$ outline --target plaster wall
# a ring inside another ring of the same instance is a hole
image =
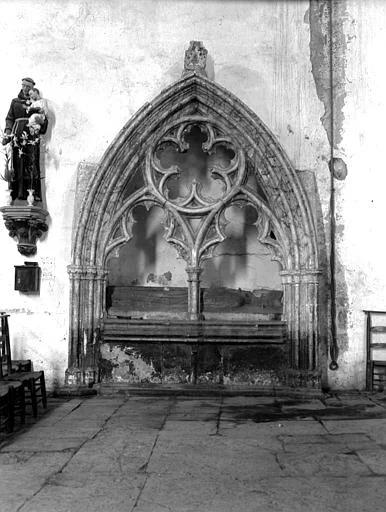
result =
[[[244,209],[233,207],[228,209],[227,218],[229,223],[224,230],[227,236],[225,241],[216,247],[213,257],[205,262],[201,279],[202,287],[220,286],[248,290],[259,288],[281,289],[280,264],[271,260],[271,254],[267,248],[256,239],[256,216],[254,208]],[[119,257],[109,259],[108,267],[109,271],[108,284],[113,285],[168,286],[187,287],[186,261],[178,257],[176,249],[164,240],[163,211],[159,208],[153,208],[147,213],[145,207],[140,207],[135,214],[136,222],[133,227],[133,238],[119,250]]]
[[[52,133],[45,142],[44,165],[47,206],[50,213],[49,231],[38,244],[36,260],[43,270],[40,296],[21,294],[13,290],[14,267],[27,259],[20,255],[4,227],[0,229],[2,253],[0,272],[0,306],[11,313],[10,324],[14,357],[27,357],[33,360],[36,368],[44,368],[49,385],[62,383],[67,362],[68,312],[68,278],[66,268],[70,262],[72,225],[78,210],[74,205],[79,161],[97,163],[120,129],[143,104],[152,100],[162,89],[181,76],[184,52],[190,40],[202,40],[209,52],[207,69],[210,77],[234,93],[259,115],[282,144],[296,169],[314,172],[320,200],[321,226],[328,235],[329,173],[327,163],[330,152],[327,136],[320,120],[325,108],[317,95],[310,58],[310,27],[307,1],[181,1],[170,0],[94,1],[8,1],[0,0],[0,43],[2,50],[2,68],[6,71],[0,85],[0,119],[5,117],[12,97],[17,96],[22,76],[32,76],[50,104]],[[372,188],[364,186],[362,165],[358,163],[358,141],[355,131],[356,95],[365,95],[375,114],[377,102],[360,89],[368,85],[377,69],[369,63],[367,82],[358,82],[350,103],[346,103],[348,124],[344,135],[351,170],[347,182],[342,184],[345,199],[341,214],[346,236],[339,248],[344,263],[348,263],[347,278],[352,280],[352,290],[358,287],[358,278],[371,277],[377,291],[362,294],[362,303],[351,301],[355,322],[349,330],[349,351],[343,353],[346,362],[332,380],[337,385],[351,386],[363,383],[349,368],[354,360],[357,369],[363,361],[360,310],[364,303],[376,305],[382,289],[378,284],[381,259],[375,264],[368,249],[362,246],[358,255],[353,256],[349,249],[358,226],[351,220],[360,217],[366,239],[370,238],[365,227],[370,219],[376,233],[381,227],[375,213],[352,214],[352,208],[367,205],[374,196]],[[379,29],[377,39],[371,40],[371,25],[366,25],[365,30],[371,48],[382,41],[377,5],[373,2],[371,10],[373,21]],[[364,150],[374,151],[374,142],[369,135],[373,118],[368,113],[363,126]],[[378,156],[374,156],[371,167],[374,179],[381,180]],[[378,187],[379,201],[372,211],[383,211]],[[358,275],[353,270],[359,262],[363,273]],[[349,62],[355,75],[355,54]],[[382,101],[380,86],[376,91],[378,103]],[[357,44],[359,54],[368,48]],[[356,1],[354,14],[361,9]],[[375,239],[371,239],[372,247],[377,248]]]
[[[357,0],[349,0],[346,5],[346,11],[343,21],[343,30],[346,47],[343,52],[345,64],[344,103],[342,110],[342,122],[337,135],[335,153],[346,161],[348,169],[347,178],[343,181],[336,181],[337,257],[337,272],[338,340],[341,346],[339,360],[340,368],[338,372],[331,372],[329,378],[333,387],[363,387],[365,377],[365,320],[363,309],[386,311],[386,288],[384,222],[386,215],[386,204],[384,197],[386,178],[384,171],[384,134],[383,125],[386,114],[386,105],[384,89],[386,78],[383,59],[386,37],[384,22],[386,14],[386,4],[381,0],[372,0],[364,2]]]

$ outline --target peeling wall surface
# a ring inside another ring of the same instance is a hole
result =
[[[13,357],[32,359],[36,368],[45,370],[49,387],[63,383],[68,353],[69,284],[67,267],[71,262],[71,243],[82,194],[104,152],[120,130],[136,111],[181,77],[184,53],[190,40],[201,40],[208,50],[208,76],[243,100],[270,129],[284,149],[301,179],[305,177],[317,191],[317,201],[312,204],[322,246],[322,265],[329,270],[331,185],[329,162],[332,154],[344,158],[348,168],[348,177],[343,181],[335,180],[337,341],[340,346],[338,371],[328,373],[328,383],[335,388],[363,388],[365,383],[365,346],[363,309],[386,309],[383,230],[386,207],[383,197],[386,181],[383,165],[383,134],[380,128],[386,109],[384,72],[381,58],[386,42],[384,27],[386,4],[381,0],[351,0],[334,2],[330,17],[327,1],[201,1],[171,0],[25,1],[0,1],[0,39],[3,72],[0,87],[0,120],[5,119],[11,99],[19,93],[21,77],[31,76],[48,102],[50,130],[43,138],[43,172],[49,216],[49,230],[38,243],[36,257],[22,257],[3,224],[0,228],[1,259],[0,272],[0,309],[9,312]],[[14,266],[29,260],[38,262],[42,270],[40,295],[14,292]],[[145,284],[165,285],[163,279],[177,287],[184,270],[179,260],[169,266],[169,252],[165,250],[155,266],[142,275]],[[276,264],[265,259],[261,267],[252,257],[248,264],[252,268],[242,284],[246,289],[251,276],[261,275],[261,286],[275,288],[278,282]],[[138,367],[138,374],[154,374],[154,365]],[[331,90],[331,61],[336,71],[336,86]],[[0,181],[1,192],[5,198],[6,182]],[[216,268],[212,269],[210,284],[216,276]],[[140,364],[132,353],[132,365]],[[117,361],[122,356],[114,352]]]
[[[383,154],[384,138],[381,124],[386,114],[386,102],[384,93],[385,75],[382,57],[385,40],[384,21],[386,14],[386,4],[381,0],[363,2],[350,0],[346,4],[345,13],[341,24],[346,44],[344,55],[345,74],[344,89],[344,104],[337,102],[342,120],[340,134],[336,139],[334,151],[345,160],[348,170],[347,178],[343,181],[335,181],[336,223],[337,323],[338,343],[341,338],[339,372],[331,372],[330,382],[333,387],[360,387],[364,386],[365,364],[365,323],[363,309],[386,311],[386,275],[384,263],[385,244],[382,235],[382,227],[386,213],[386,205],[383,195],[386,179],[383,170]]]

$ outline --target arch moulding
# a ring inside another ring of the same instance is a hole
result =
[[[66,384],[89,384],[97,379],[99,346],[104,327],[105,293],[107,272],[106,263],[116,250],[131,238],[132,208],[139,204],[160,206],[168,213],[169,223],[165,239],[174,245],[186,262],[189,275],[189,319],[200,321],[195,290],[199,283],[200,258],[208,257],[210,247],[222,241],[222,227],[218,220],[222,209],[227,203],[252,204],[257,210],[259,219],[256,229],[257,239],[271,249],[273,258],[280,262],[283,287],[283,317],[285,321],[289,346],[288,384],[319,386],[319,341],[318,297],[319,265],[316,230],[309,204],[301,183],[285,152],[270,131],[252,111],[234,95],[194,69],[163,91],[155,100],[147,104],[126,124],[106,151],[86,191],[74,235],[72,262],[68,269],[70,280],[70,323],[68,369],[66,373]],[[153,170],[155,148],[161,141],[167,139],[178,145],[183,145],[181,133],[193,124],[201,126],[208,134],[207,146],[214,145],[220,140],[234,149],[234,170],[218,178],[225,183],[226,198],[213,203],[206,201],[196,185],[192,185],[190,201],[177,204],[162,194],[162,173]],[[196,240],[190,236],[188,231],[179,239],[173,231],[175,220],[190,215],[193,209],[211,217],[216,228],[214,237],[203,239],[200,252],[193,248]],[[258,193],[248,185],[245,172],[253,172],[262,193]]]

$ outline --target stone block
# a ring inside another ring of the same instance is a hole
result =
[[[279,453],[277,457],[280,465],[284,472],[288,476],[297,476],[326,475],[348,477],[352,475],[358,475],[369,476],[371,473],[367,466],[361,462],[355,454],[349,453],[337,453],[334,451],[320,450],[310,452],[294,453]]]
[[[378,475],[386,475],[386,453],[385,449],[378,447],[374,448],[361,450],[363,449],[357,450],[357,454],[360,460],[369,467],[372,472]]]
[[[170,344],[164,343],[162,346],[162,382],[166,384],[182,384],[190,382],[192,370],[192,355],[191,346],[186,344]]]

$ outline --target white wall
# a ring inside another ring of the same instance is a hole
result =
[[[348,315],[347,328],[348,342],[341,354],[339,372],[330,374],[331,384],[336,387],[360,387],[364,385],[365,371],[365,317],[362,309],[386,310],[385,229],[386,209],[385,192],[386,188],[384,120],[386,116],[384,51],[386,46],[385,20],[386,16],[386,3],[382,0],[349,0],[347,6],[348,10],[344,28],[347,42],[346,67],[346,93],[342,139],[339,149],[348,166],[348,176],[344,182],[337,182],[337,256],[344,266],[344,277],[347,288],[347,300]]]
[[[309,2],[259,1],[135,0],[129,1],[10,1],[0,0],[0,43],[4,73],[0,86],[0,120],[5,117],[10,101],[19,91],[21,77],[32,76],[51,105],[53,131],[45,153],[47,204],[50,215],[50,229],[39,244],[35,259],[43,269],[40,297],[27,296],[13,290],[14,266],[24,261],[4,227],[0,228],[2,254],[0,270],[0,306],[11,313],[11,328],[14,357],[32,357],[36,367],[45,368],[50,385],[56,379],[63,381],[67,355],[68,283],[66,267],[70,262],[74,194],[78,162],[84,161],[97,162],[119,130],[142,105],[154,97],[166,86],[180,77],[184,54],[190,40],[202,40],[209,53],[208,63],[209,75],[248,104],[271,129],[285,149],[296,169],[315,171],[326,224],[328,216],[329,176],[326,160],[330,157],[327,138],[320,121],[324,109],[316,94],[309,55],[310,27],[306,17]],[[359,307],[378,304],[382,288],[381,258],[378,243],[369,234],[364,214],[358,215],[371,198],[379,199],[372,211],[381,212],[382,156],[372,155],[371,166],[358,159],[360,147],[353,118],[345,133],[349,165],[349,177],[343,185],[345,201],[342,209],[347,239],[339,250],[348,263],[348,275],[354,291],[358,278],[354,270],[359,263],[363,273],[374,281],[366,295],[362,293],[361,303],[353,303],[356,322],[351,331],[350,348],[347,360],[359,364],[362,345]],[[365,236],[374,250],[368,251],[363,245],[354,257],[349,248],[356,236],[358,217]],[[345,367],[338,376],[337,383],[349,386],[358,382]],[[372,17],[380,36],[367,44],[372,48],[381,42],[381,20],[377,19],[377,8],[373,2]],[[375,233],[381,233],[382,225],[374,213],[367,212],[366,217]],[[363,151],[376,152],[375,141],[366,133]],[[347,106],[347,121],[357,113],[354,94]],[[370,102],[374,113],[382,100],[380,79],[376,90],[377,98]],[[367,82],[358,83],[358,90],[372,82],[371,76],[378,71],[369,63]],[[364,176],[378,180],[376,195]],[[365,132],[373,119],[367,109],[363,127]],[[364,92],[366,100],[370,101],[370,92]],[[382,134],[375,134],[380,144]],[[350,62],[354,72],[354,55]],[[371,25],[366,25],[369,38]]]

